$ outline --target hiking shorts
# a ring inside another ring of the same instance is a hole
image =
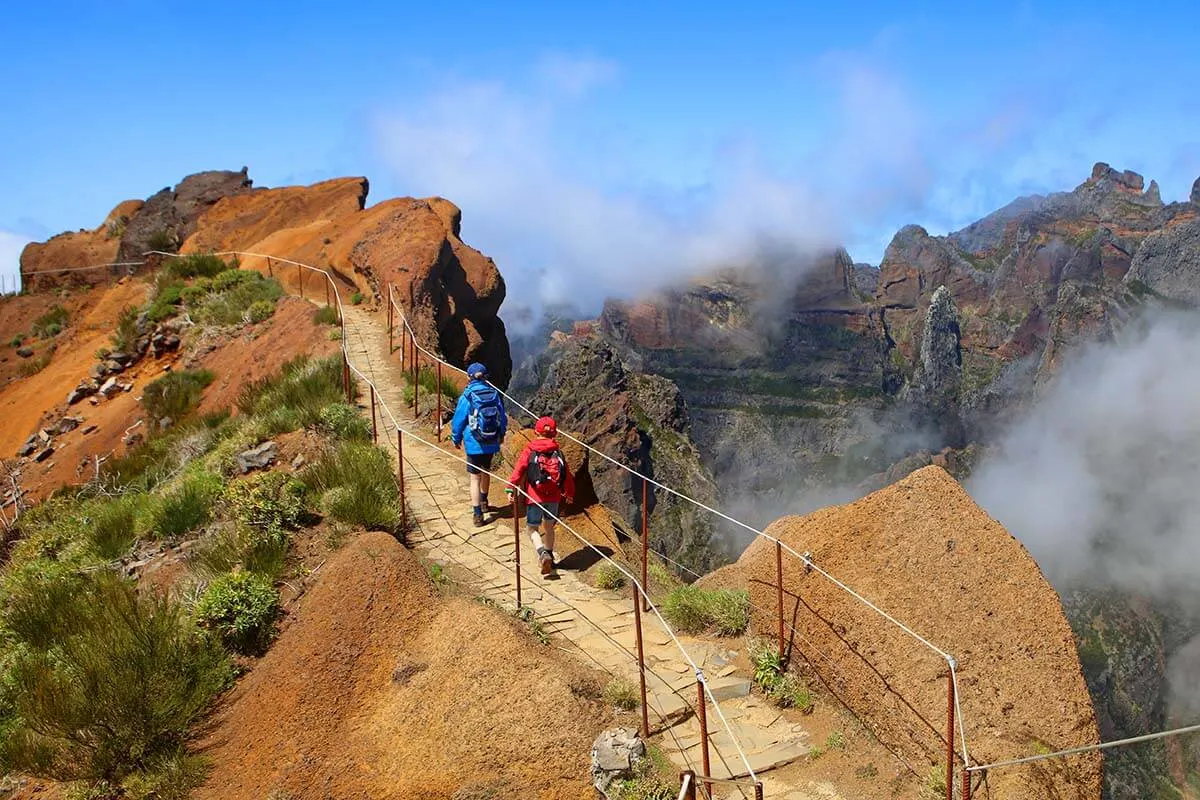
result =
[[[559,514],[559,502],[533,503],[528,504],[526,512],[526,521],[529,526],[538,526],[546,519],[548,514],[554,516],[548,518],[548,522],[552,525],[556,523],[556,518]]]
[[[467,465],[466,469],[468,474],[473,475],[479,475],[486,471],[490,471],[495,454],[466,454]]]

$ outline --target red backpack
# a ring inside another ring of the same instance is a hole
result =
[[[526,473],[527,483],[536,489],[541,489],[555,483],[561,491],[565,481],[567,466],[564,458],[559,448],[545,451],[534,451],[531,455]]]

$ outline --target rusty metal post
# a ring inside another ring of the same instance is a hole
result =
[[[700,731],[703,775],[706,778],[711,776],[706,702],[703,679],[697,674],[698,704],[697,708]],[[705,795],[711,798],[712,792],[712,783],[705,779]]]
[[[955,770],[954,738],[955,732],[955,689],[953,672],[951,669],[947,678],[948,691],[947,728],[947,757],[946,780],[946,800],[953,800],[953,794]]]
[[[348,363],[348,358],[344,345],[343,347],[343,382],[346,395],[347,403],[351,405],[353,401],[352,394],[352,385],[351,376]]]
[[[420,416],[419,403],[420,358],[419,351],[416,347],[415,336],[414,338],[414,368],[413,373],[414,377],[413,384],[413,402],[414,416],[419,420]]]
[[[272,260],[268,255],[267,259],[268,271],[269,277],[273,277],[273,265]]]
[[[442,365],[440,360],[436,362],[436,382],[437,388],[436,419],[436,441],[440,443],[442,438]]]
[[[297,269],[299,288],[299,293],[301,298],[304,299],[304,277],[303,268],[299,265],[297,265]]]
[[[695,773],[690,770],[685,770],[680,773],[681,789],[681,796],[682,800],[696,800],[696,796]]]
[[[638,658],[641,714],[641,737],[647,741],[649,737],[647,697],[646,687],[645,664],[641,608],[642,598],[639,586],[635,582],[632,587],[635,622],[636,640]]]
[[[391,301],[390,283],[388,285],[389,290],[388,295],[388,326],[389,348],[389,357],[394,351],[393,343],[394,335],[394,305]]]
[[[397,427],[398,466],[399,486],[401,509],[401,528],[402,532],[407,531],[407,506],[405,494],[404,460],[403,455],[403,431]]]
[[[781,666],[785,656],[785,637],[782,566],[782,543],[777,539],[775,548],[776,552],[777,603],[778,627],[778,653]]]
[[[763,800],[764,796],[763,785],[761,781],[755,782],[755,800]]]
[[[377,421],[376,414],[375,387],[371,383],[370,388],[371,416],[372,420],[372,440],[373,444],[377,444]]]
[[[648,519],[648,481],[643,477],[642,484],[642,505],[641,579],[641,584],[646,593],[642,598],[642,611],[649,611],[648,584],[648,540],[649,536]]]
[[[966,764],[964,763],[962,774],[962,800],[971,800],[972,787],[971,782],[971,775]]]
[[[325,305],[328,306],[330,305],[330,290],[328,277],[324,283],[325,289]]]
[[[521,587],[520,550],[519,502],[519,496],[518,487],[514,487],[512,495],[512,507],[514,542],[514,557],[516,572],[516,599],[518,611],[522,606]]]

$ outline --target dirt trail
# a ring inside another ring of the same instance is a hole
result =
[[[407,499],[418,527],[412,543],[421,556],[455,567],[482,595],[510,608],[515,606],[514,538],[510,511],[495,513],[484,528],[473,528],[465,470],[446,445],[436,450],[405,436],[404,451]],[[615,676],[638,682],[632,598],[628,592],[604,591],[586,584],[574,570],[560,570],[555,580],[540,577],[531,545],[521,532],[522,603],[531,607],[556,645]],[[723,713],[754,772],[765,772],[808,754],[808,733],[750,693],[750,680],[735,667],[740,642],[716,643],[680,636],[681,644],[706,676]],[[661,746],[679,765],[700,770],[699,734],[692,716],[696,700],[694,671],[661,621],[652,612],[643,616],[651,731]],[[358,307],[346,308],[347,345],[351,361],[374,381],[385,403],[407,430],[417,426],[411,408],[404,405],[399,354],[390,354],[384,313]],[[712,774],[719,777],[741,777],[749,772],[714,708],[708,713],[712,742]],[[584,570],[599,557],[564,530],[558,536],[560,560]],[[605,537],[615,545],[611,531],[599,531],[585,512],[567,516],[565,521],[603,549]],[[396,429],[386,414],[380,413],[380,440],[395,443]],[[492,488],[492,503],[499,502],[503,492],[499,486]],[[432,442],[436,433],[421,426],[422,435]],[[803,798],[807,795],[777,793],[773,796]],[[494,470],[502,475],[509,467],[500,464]]]

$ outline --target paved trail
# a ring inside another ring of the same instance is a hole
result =
[[[456,567],[478,593],[511,609],[515,604],[514,544],[510,516],[506,515],[482,528],[474,528],[468,502],[468,483],[463,464],[443,451],[425,446],[406,436],[404,450],[407,501],[417,527],[409,542],[423,558]],[[551,643],[614,675],[638,684],[633,608],[629,590],[611,591],[590,587],[573,572],[560,570],[555,581],[540,576],[531,546],[525,537],[521,545],[523,603],[531,607],[550,635]],[[737,654],[718,644],[681,636],[682,644],[704,673],[730,727],[753,769],[760,774],[804,756],[809,750],[808,733],[750,691],[750,679],[736,673],[731,661]],[[701,758],[699,729],[693,713],[697,702],[695,674],[658,618],[652,613],[643,614],[649,715],[652,736],[677,764],[700,771]],[[358,307],[345,308],[347,347],[351,362],[373,381],[383,400],[402,426],[432,441],[435,432],[420,427],[403,399],[403,380],[394,356],[389,357],[385,314]],[[748,771],[714,709],[708,709],[713,777],[743,777]],[[768,774],[762,777],[768,797],[795,800],[838,797],[783,785]],[[396,442],[396,429],[386,413],[380,413],[380,441]],[[714,786],[714,796],[742,797],[737,788]],[[492,487],[492,502],[503,496],[501,487]],[[572,535],[560,529],[560,540]]]

